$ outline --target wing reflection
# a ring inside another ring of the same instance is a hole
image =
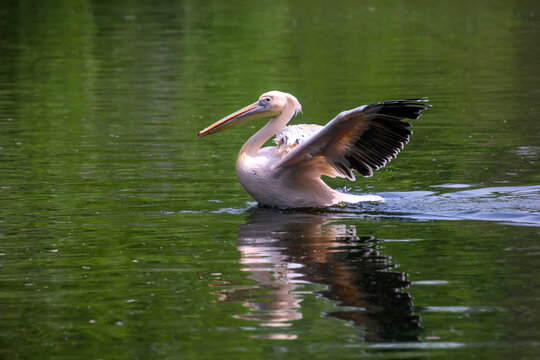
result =
[[[306,288],[302,283],[326,284],[326,289],[320,292],[323,296],[338,303],[338,310],[331,312],[330,316],[350,321],[364,330],[366,341],[415,341],[420,330],[418,318],[411,313],[412,301],[409,293],[400,290],[410,285],[404,273],[393,271],[394,266],[388,257],[381,254],[378,245],[381,241],[369,236],[357,236],[355,226],[336,223],[338,219],[319,214],[281,212],[271,209],[257,208],[239,228],[237,236],[237,248],[241,255],[240,262],[257,285],[237,288],[222,289],[219,293],[221,301],[240,301],[249,309],[248,313],[235,316],[258,321],[260,325],[277,327],[290,326],[294,320],[302,319],[301,303],[306,293]]]

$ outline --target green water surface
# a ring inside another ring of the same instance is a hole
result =
[[[0,359],[326,359],[330,358],[425,359],[536,359],[540,350],[540,244],[540,61],[540,4],[535,1],[261,1],[9,1],[0,2]],[[237,182],[234,170],[235,156],[245,140],[264,123],[264,119],[198,140],[197,132],[223,116],[250,103],[268,89],[294,93],[305,109],[294,122],[324,124],[341,111],[380,100],[428,96],[432,105],[413,125],[414,136],[399,156],[369,179],[325,179],[331,186],[355,193],[374,193],[386,197],[386,204],[339,207],[318,211],[286,211],[259,207]]]

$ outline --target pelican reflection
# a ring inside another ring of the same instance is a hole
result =
[[[393,270],[395,266],[388,256],[383,255],[380,250],[381,240],[359,235],[355,226],[337,218],[321,214],[286,212],[265,208],[257,208],[252,211],[245,223],[240,226],[237,235],[237,248],[241,255],[239,261],[255,284],[250,286],[235,286],[223,287],[218,292],[221,301],[242,302],[248,311],[235,317],[258,321],[261,326],[288,327],[302,317],[302,302],[307,293],[316,293],[337,302],[338,308],[327,315],[349,321],[363,329],[362,333],[365,341],[417,341],[420,326],[418,317],[412,314],[412,300],[409,293],[403,290],[410,285],[404,273]],[[314,290],[305,283],[325,285]],[[276,333],[274,337],[293,336],[289,333],[285,334]]]

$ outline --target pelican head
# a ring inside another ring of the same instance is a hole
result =
[[[271,91],[261,95],[257,101],[223,118],[199,132],[198,135],[199,138],[231,127],[245,122],[251,120],[264,117],[275,117],[281,114],[286,109],[292,109],[296,115],[301,109],[301,105],[293,95],[278,91]]]

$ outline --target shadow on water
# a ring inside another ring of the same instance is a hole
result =
[[[331,317],[346,320],[361,328],[364,340],[369,342],[394,341],[416,341],[420,332],[419,319],[412,312],[412,300],[409,293],[404,290],[409,284],[405,274],[393,270],[394,266],[390,258],[380,252],[378,245],[381,241],[365,234],[357,234],[355,225],[334,224],[332,215],[286,212],[265,208],[253,208],[245,223],[239,227],[236,245],[241,255],[239,262],[244,265],[243,270],[250,273],[249,278],[255,281],[255,285],[244,287],[231,287],[218,292],[221,301],[242,302],[249,311],[234,317],[258,321],[261,326],[283,328],[293,325],[294,321],[302,319],[302,303],[307,295],[319,294],[338,303],[339,307],[327,313]],[[264,337],[276,339],[296,339],[296,334],[275,332]],[[305,283],[325,285],[325,290],[306,290]]]

